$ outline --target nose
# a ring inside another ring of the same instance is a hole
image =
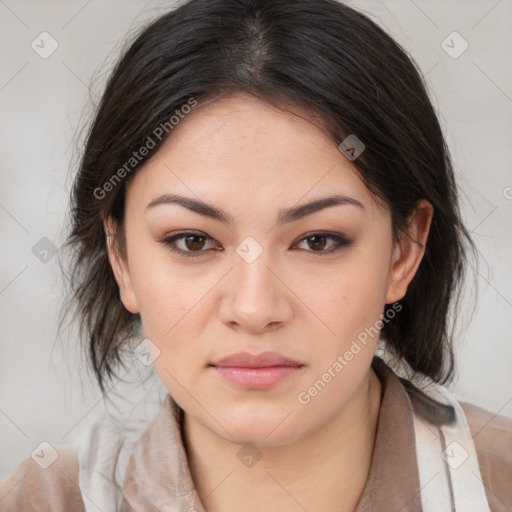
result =
[[[268,259],[264,251],[260,256],[250,263],[237,255],[234,258],[234,267],[223,281],[224,291],[219,312],[221,321],[232,328],[236,328],[252,333],[261,333],[274,330],[289,322],[293,314],[292,293],[280,275],[277,266]]]

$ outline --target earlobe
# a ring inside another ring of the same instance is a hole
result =
[[[418,202],[414,211],[409,220],[409,225],[407,231],[396,246],[393,255],[388,283],[388,288],[386,298],[386,303],[390,304],[403,298],[407,292],[407,288],[416,273],[419,266],[424,255],[429,231],[433,215],[433,207],[429,201],[423,199]]]
[[[120,299],[127,310],[133,314],[139,313],[139,309],[133,287],[130,273],[127,262],[120,253],[118,245],[116,241],[116,228],[114,220],[110,217],[104,220],[104,228],[106,239],[109,262],[119,289]]]

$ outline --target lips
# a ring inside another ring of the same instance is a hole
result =
[[[258,354],[251,354],[247,352],[240,352],[222,358],[216,361],[211,363],[211,366],[219,367],[223,367],[227,366],[232,367],[259,368],[277,366],[293,366],[300,367],[304,364],[288,358],[276,352],[265,352]]]
[[[284,356],[275,352],[265,352],[258,354],[252,354],[245,352],[241,352],[219,359],[209,365],[215,373],[220,376],[231,384],[250,390],[264,390],[275,386],[291,376],[300,372],[304,364]]]

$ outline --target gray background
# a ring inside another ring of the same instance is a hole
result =
[[[114,60],[127,32],[136,29],[145,21],[169,9],[173,2],[111,1],[28,1],[0,0],[0,38],[2,61],[0,72],[1,146],[0,159],[0,227],[1,249],[0,284],[1,337],[0,378],[0,478],[44,441],[59,445],[71,442],[90,423],[101,408],[100,394],[81,362],[75,336],[69,335],[65,341],[56,340],[57,315],[62,293],[57,257],[50,250],[62,244],[62,230],[71,179],[73,150],[81,118],[90,114],[90,98],[98,99],[108,69],[101,66]],[[459,399],[472,402],[493,412],[512,416],[512,269],[511,263],[512,245],[512,143],[512,64],[512,0],[446,1],[398,0],[351,2],[387,29],[413,55],[426,77],[450,146],[461,190],[464,218],[482,254],[481,265],[470,277],[456,341],[458,369],[453,389]],[[45,60],[31,48],[31,42],[50,50],[51,39],[39,35],[46,30],[58,44],[58,49]],[[457,31],[468,44],[467,50],[455,59],[465,43],[452,32]],[[474,311],[471,303],[477,284],[478,296]]]

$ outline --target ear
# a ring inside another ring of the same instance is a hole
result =
[[[434,210],[432,204],[428,201],[423,199],[418,202],[414,211],[410,217],[407,232],[396,245],[394,250],[388,284],[388,288],[386,298],[386,303],[390,304],[399,300],[405,296],[408,286],[416,273],[424,254]]]
[[[116,225],[112,218],[109,217],[103,221],[106,236],[108,255],[110,264],[112,268],[115,279],[119,288],[120,298],[125,308],[130,312],[135,314],[140,312],[133,287],[128,264],[120,253],[119,246],[116,236]]]

